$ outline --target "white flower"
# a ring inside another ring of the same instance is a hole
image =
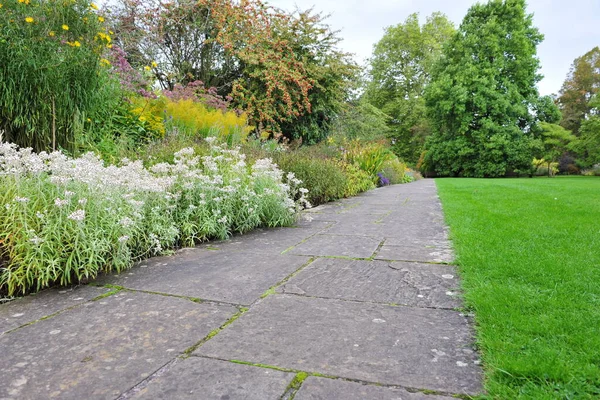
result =
[[[13,200],[17,201],[15,202],[26,203],[30,201],[30,199],[25,197],[17,197]]]
[[[129,227],[133,225],[134,225],[134,222],[131,218],[127,217],[123,217],[120,221],[119,219],[119,224],[124,227]]]
[[[64,196],[67,198],[72,197],[75,193],[71,191],[66,190],[64,193]]]
[[[85,218],[85,211],[81,209],[78,209],[69,215],[68,218],[75,221],[83,221]]]
[[[85,206],[86,205],[88,200],[85,198],[80,199],[78,200],[78,204],[83,205],[81,206]]]
[[[37,246],[38,245],[44,242],[44,240],[40,238],[37,235],[30,239],[30,240],[33,244]]]
[[[69,204],[69,200],[63,200],[59,198],[56,198],[54,202],[57,207],[61,208],[66,205]]]
[[[119,236],[118,241],[121,243],[127,242],[130,238],[129,236],[125,235],[124,235],[120,237]]]
[[[216,221],[221,224],[226,224],[227,222],[227,216],[224,216]]]
[[[36,217],[40,219],[43,219],[45,216],[46,215],[38,211],[36,213]]]

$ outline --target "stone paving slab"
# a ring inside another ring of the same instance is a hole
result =
[[[206,248],[233,251],[256,252],[260,254],[279,254],[309,237],[329,227],[332,224],[324,221],[307,224],[300,223],[300,227],[294,228],[259,229],[244,235],[237,235],[227,240],[221,241],[207,242],[197,248]]]
[[[454,256],[451,249],[426,246],[413,246],[409,245],[399,246],[391,246],[384,244],[378,252],[375,258],[383,260],[410,261],[430,262],[439,263],[452,263]]]
[[[454,267],[441,265],[378,261],[372,261],[337,259],[318,259],[276,290],[280,293],[295,294],[320,297],[425,307],[448,308],[458,308],[461,304],[456,295],[458,288],[458,281]]]
[[[337,379],[327,379],[323,378],[309,377],[304,382],[294,398],[294,400],[455,400],[451,397],[432,395],[427,395],[419,392],[415,393],[411,393],[403,389],[398,388],[382,387]]]
[[[272,295],[262,301],[220,333],[198,349],[195,354],[224,359],[238,360],[321,373],[334,376],[384,384],[465,394],[478,394],[481,389],[481,373],[477,356],[471,348],[473,341],[467,320],[454,311],[416,308],[309,298],[289,295]]]
[[[190,249],[181,257],[173,257],[152,259],[119,275],[105,277],[100,282],[122,286],[131,289],[163,293],[243,305],[249,305],[257,299],[267,290],[301,267],[310,258],[289,255],[263,254],[217,250]]]
[[[0,399],[113,399],[140,382],[173,358],[199,341],[212,330],[220,326],[237,311],[236,307],[196,303],[184,299],[141,293],[121,292],[100,300],[88,303],[50,318],[0,336],[2,372],[0,376]]]
[[[336,256],[356,258],[368,258],[372,256],[377,249],[383,238],[363,236],[347,236],[318,234],[310,238],[305,242],[296,246],[286,254],[290,254],[312,256]]]
[[[39,293],[14,300],[0,306],[0,333],[5,332],[18,327],[69,308],[83,303],[106,293],[112,289],[89,286],[75,286],[77,287],[45,290]]]
[[[162,399],[166,400],[181,399],[206,400],[242,399],[247,400],[279,400],[296,374],[269,369],[237,364],[225,361],[194,357],[183,360],[179,360],[160,376],[152,379],[148,385],[130,397],[134,399]]]

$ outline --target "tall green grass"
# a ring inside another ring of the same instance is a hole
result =
[[[600,179],[593,177],[561,177],[528,179],[437,179],[437,183],[462,274],[466,304],[475,314],[478,344],[483,357],[486,375],[486,388],[491,399],[600,399]]]

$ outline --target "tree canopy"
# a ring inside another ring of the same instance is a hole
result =
[[[579,135],[581,125],[590,114],[593,108],[591,101],[600,91],[600,47],[595,47],[584,55],[574,60],[568,75],[560,91],[557,101],[562,113],[563,118],[560,124],[565,128],[572,131],[575,135]]]
[[[540,101],[536,83],[541,79],[536,49],[543,37],[532,23],[532,16],[526,13],[525,0],[493,0],[485,4],[477,4],[471,7],[455,35],[444,49],[442,57],[434,69],[432,81],[426,92],[429,119],[433,132],[427,143],[425,166],[439,175],[483,177],[496,177],[529,169],[533,154],[533,135],[532,130],[537,118],[534,110]]]
[[[370,79],[365,96],[368,102],[372,104],[390,116],[390,135],[394,143],[394,151],[408,162],[416,162],[419,157],[425,138],[429,133],[423,96],[425,88],[429,84],[432,67],[441,54],[443,44],[451,38],[455,31],[453,24],[442,13],[433,13],[426,21],[421,27],[418,14],[411,14],[404,23],[386,28],[384,36],[374,47],[373,56],[370,61]]]

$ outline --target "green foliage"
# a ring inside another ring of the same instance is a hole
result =
[[[0,88],[0,129],[4,130],[6,140],[39,150],[61,147],[73,151],[76,135],[89,114],[102,105],[98,103],[97,91],[101,86],[106,71],[100,64],[102,53],[110,40],[102,23],[103,18],[98,16],[87,0],[62,1],[56,0],[43,1],[39,0],[24,1],[8,0],[4,2],[0,14]]]
[[[563,116],[561,124],[565,129],[572,131],[575,136],[579,136],[579,132],[582,124],[591,114],[593,107],[592,100],[599,93],[600,87],[600,47],[597,46],[582,56],[574,60],[568,75],[560,91],[557,101]]]
[[[365,141],[370,141],[383,140],[389,136],[390,130],[388,123],[390,117],[376,107],[372,105],[362,98],[356,102],[349,103],[340,116],[336,118],[331,130],[331,136],[335,137],[339,140],[340,138],[357,139]]]
[[[387,147],[380,143],[364,144],[357,140],[354,140],[348,143],[346,151],[343,156],[345,161],[350,164],[354,164],[367,173],[371,178],[374,184],[379,183],[379,177],[376,175],[383,170],[385,162],[395,159],[396,157]]]
[[[370,72],[371,78],[365,96],[368,102],[372,104],[391,117],[389,121],[390,137],[394,144],[393,148],[395,153],[407,162],[416,163],[422,150],[425,139],[430,134],[430,128],[426,118],[426,111],[423,96],[425,88],[429,83],[433,65],[441,55],[442,47],[452,36],[455,31],[453,24],[442,13],[435,13],[428,17],[424,25],[420,27],[418,14],[411,14],[404,23],[387,28],[384,37],[375,45]]]
[[[563,155],[568,149],[571,144],[576,140],[575,136],[561,126],[560,125],[544,122],[540,123],[542,142],[542,156],[548,164],[547,173],[548,171],[548,176],[552,175],[552,168],[550,167],[550,163],[556,163],[558,167],[558,161],[561,155]]]
[[[360,193],[373,189],[376,187],[370,175],[355,165],[340,161],[339,163],[347,179],[346,186],[343,197],[348,197],[355,196]]]
[[[444,55],[435,69],[432,82],[427,89],[426,96],[429,118],[433,133],[426,146],[425,166],[439,175],[483,177],[496,177],[528,170],[533,156],[532,130],[536,122],[536,115],[530,111],[540,102],[536,84],[540,77],[537,73],[539,65],[535,50],[543,37],[532,24],[532,16],[526,14],[525,0],[493,0],[485,4],[476,4],[470,8],[457,33],[444,49]]]
[[[349,183],[344,170],[336,160],[320,156],[314,152],[303,150],[305,151],[287,152],[282,152],[275,155],[275,161],[284,172],[292,172],[303,184],[309,191],[307,197],[310,203],[314,206],[345,197]]]
[[[410,176],[406,174],[406,165],[398,159],[394,157],[394,159],[387,160],[383,163],[382,168],[382,173],[390,182],[390,184],[398,184],[411,182],[412,180]]]
[[[585,167],[589,167],[600,162],[600,95],[596,95],[596,97],[590,101],[590,116],[583,121],[579,130],[579,136],[578,140],[572,143],[571,148],[573,150],[578,154],[580,164]]]
[[[457,255],[466,305],[475,315],[478,347],[481,352],[485,375],[486,399],[596,399],[600,394],[600,337],[597,333],[600,325],[600,284],[600,254],[598,250],[598,226],[595,222],[600,216],[600,179],[593,177],[559,177],[555,178],[485,180],[479,179],[440,179],[436,181]]]

